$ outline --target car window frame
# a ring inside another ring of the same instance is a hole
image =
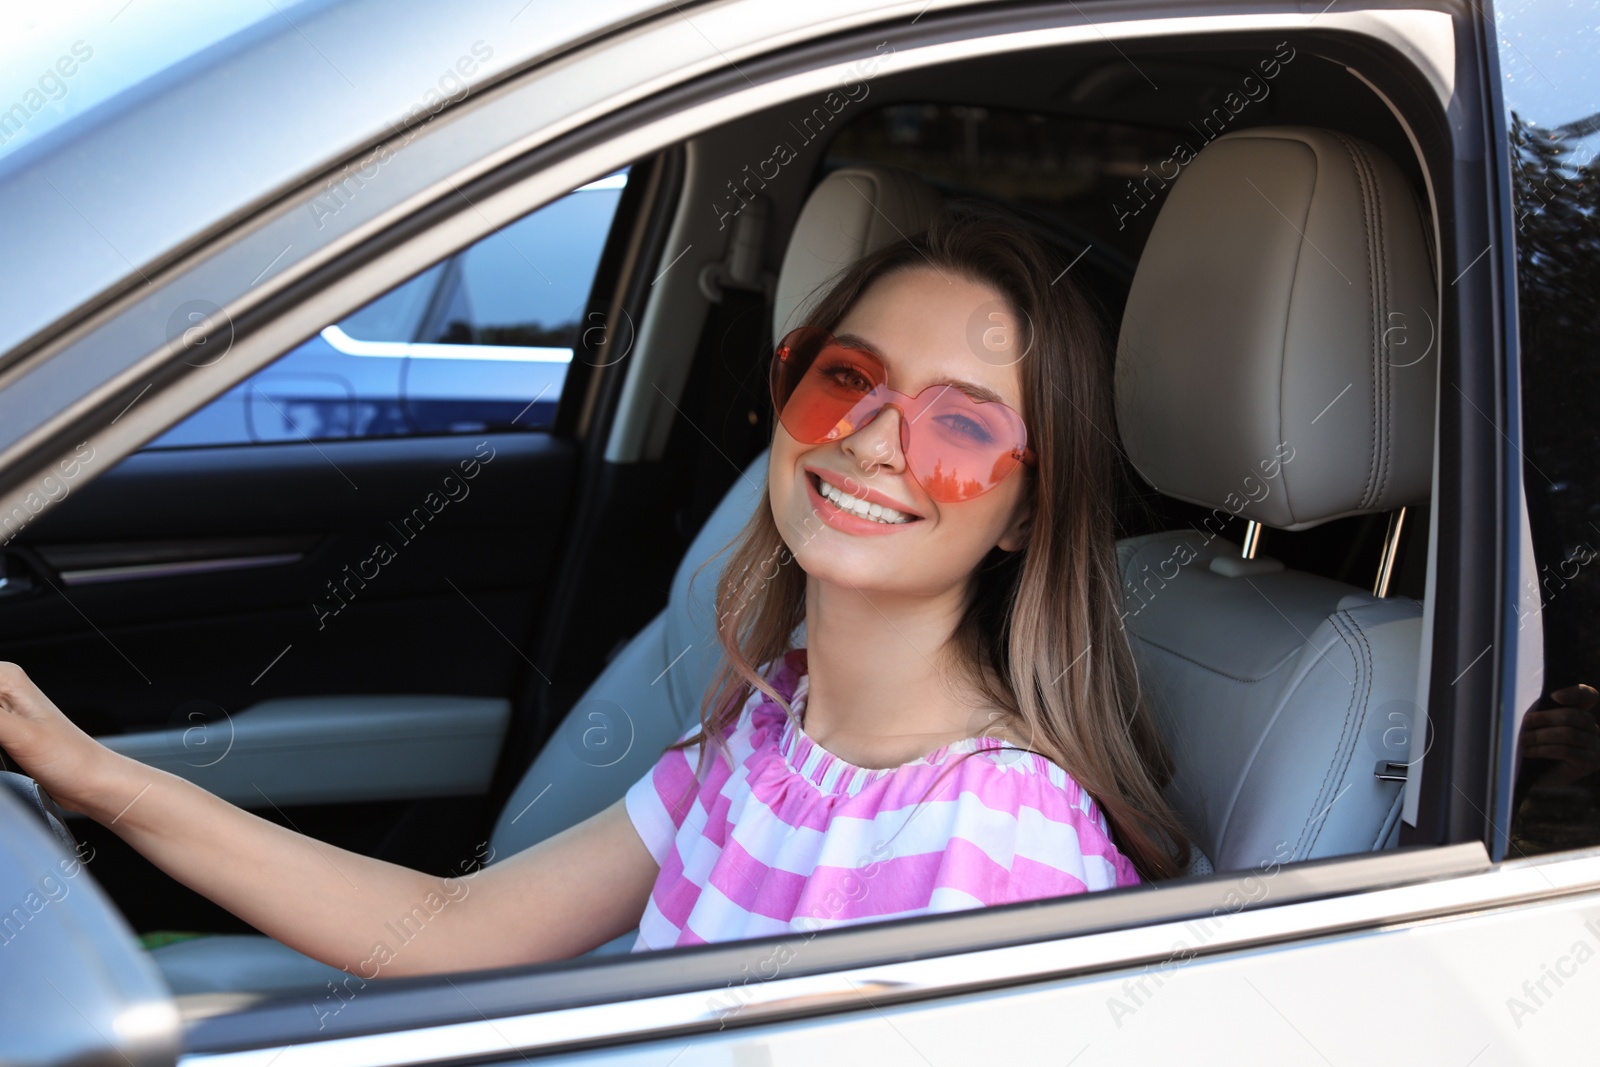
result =
[[[800,70],[780,80],[792,96],[826,86],[867,36],[858,35],[773,53],[739,71],[711,75],[692,88],[705,101],[686,108],[667,104],[671,94],[600,118],[564,140],[532,151],[458,188],[473,210],[438,199],[401,219],[381,217],[324,262],[233,319],[241,339],[260,350],[298,332],[333,306],[349,309],[378,291],[407,263],[470,243],[485,222],[512,217],[550,199],[550,189],[563,182],[570,189],[613,168],[620,153],[643,145],[638,123],[670,124],[660,113],[671,112],[680,134],[685,123],[710,122],[709,116],[736,114],[747,90],[759,98],[763,91],[749,76],[773,77],[773,67]],[[1249,873],[1226,872],[1152,893],[1139,889],[1105,891],[1089,897],[987,909],[978,914],[936,916],[827,932],[829,952],[816,954],[823,964],[873,959],[866,946],[882,944],[885,957],[924,957],[1047,943],[1046,930],[1079,938],[1093,932],[1156,930],[1158,916],[1175,922],[1236,897]],[[1268,910],[1289,903],[1333,898],[1362,913],[1360,921],[1376,925],[1391,920],[1358,905],[1384,891],[1484,871],[1483,839],[1469,835],[1458,846],[1423,844],[1385,854],[1335,858],[1293,866],[1304,892],[1286,891],[1245,910]],[[535,987],[556,990],[552,977],[570,983],[602,966],[617,981],[626,967],[641,976],[640,989],[681,987],[692,959],[725,976],[735,960],[760,959],[761,942],[666,950],[651,957],[612,961],[576,961],[498,977],[459,977],[451,983],[483,992],[499,981],[510,999],[493,998],[498,1011],[511,1002],[526,1006]],[[1304,26],[1304,17],[1258,13],[1227,24],[1210,15],[1184,15],[1141,21],[1139,11],[1167,11],[1158,5],[1120,5],[1125,29],[1187,36]],[[1033,9],[999,18],[994,12],[933,18],[920,27],[898,28],[902,42],[919,41],[932,55],[949,54],[948,39],[963,43],[1004,35]],[[237,1049],[265,1035],[249,1028],[251,1010],[205,1020],[194,1032],[194,1051]],[[1383,47],[1403,61],[1405,55],[1377,33],[1355,41],[1360,31],[1386,28],[1381,16],[1329,12],[1326,27],[1353,39],[1328,38],[1325,49]],[[215,383],[191,386],[179,376],[142,413],[149,420],[176,409],[194,410],[194,399]],[[417,1017],[398,1010],[402,993],[437,990],[438,980],[420,979],[367,996],[365,1004],[384,1004],[388,1019],[415,1026]],[[57,433],[56,453],[47,448],[34,455],[57,455],[80,429],[102,425],[114,406],[104,397],[96,413],[76,412],[69,432]],[[137,431],[101,430],[106,452],[114,455]],[[773,1008],[777,1014],[838,1009],[818,1002]],[[527,82],[464,105],[479,111]],[[1104,35],[1108,25],[1083,23],[1075,40]],[[149,359],[170,368],[181,361],[169,347]],[[1452,765],[1438,760],[1434,782],[1449,784]],[[372,1027],[376,1020],[363,1009],[348,1025]],[[1454,665],[1449,655],[1434,660],[1435,676]],[[918,996],[952,987],[919,987]],[[322,1038],[305,1025],[303,1039]],[[1098,966],[1127,965],[1131,956]],[[469,1021],[473,1012],[462,1009],[456,1015]],[[1452,558],[1440,550],[1440,566]],[[306,1017],[303,1002],[293,1010]]]
[[[1473,101],[1472,121],[1460,120],[1455,163],[1458,185],[1470,196],[1471,209],[1438,195],[1434,219],[1440,298],[1441,365],[1435,421],[1434,515],[1430,527],[1430,596],[1425,611],[1426,730],[1412,733],[1422,787],[1408,795],[1400,840],[1482,841],[1495,862],[1505,859],[1505,835],[1497,832],[1494,810],[1504,802],[1494,772],[1509,686],[1516,684],[1516,652],[1513,603],[1505,594],[1516,587],[1520,482],[1507,471],[1505,417],[1514,386],[1506,377],[1510,355],[1506,326],[1515,288],[1506,253],[1506,213],[1500,200],[1504,177],[1498,146],[1504,143],[1494,28],[1477,6],[1456,21],[1460,99]],[[1445,575],[1477,575],[1482,581],[1443,581]],[[1436,619],[1450,620],[1450,628],[1436,627]],[[1464,181],[1467,165],[1478,171]]]

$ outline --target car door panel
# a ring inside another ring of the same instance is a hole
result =
[[[7,598],[0,613],[0,646],[75,720],[112,746],[179,773],[264,816],[364,853],[443,872],[470,856],[511,714],[509,696],[535,668],[525,656],[558,550],[576,462],[572,445],[532,432],[145,451],[80,488],[5,549],[12,570],[37,568],[32,591]],[[166,877],[105,829],[75,819],[75,828],[102,853],[96,874],[138,929],[245,930],[246,926]]]
[[[216,795],[244,807],[259,806],[264,795],[281,807],[484,794],[488,791],[509,720],[512,702],[505,698],[388,694],[297,697],[268,700],[251,706],[219,723],[201,720],[174,728],[105,738],[108,748],[192,781]]]
[[[430,692],[503,697],[526,662],[510,641],[526,637],[556,552],[572,480],[573,449],[541,433],[141,452],[71,496],[18,540],[75,577],[71,583],[44,576],[34,594],[9,599],[0,615],[0,642],[70,714],[79,708],[104,732],[168,726],[174,710],[187,699],[205,698],[233,714],[269,696],[317,693]],[[115,575],[113,568],[147,566],[151,556],[164,556],[171,573]],[[175,570],[184,562],[217,569]]]
[[[796,1014],[781,1022],[740,1027],[739,987],[712,994],[712,1004],[728,1003],[727,1028],[624,1046],[552,1056],[541,1063],[642,1067],[739,1064],[834,1064],[844,1067],[917,1064],[1125,1062],[1142,1063],[1216,1062],[1273,1065],[1361,1063],[1557,1063],[1583,1057],[1577,1035],[1585,1030],[1600,977],[1593,961],[1600,938],[1594,891],[1534,902],[1540,875],[1524,869],[1529,897],[1511,908],[1465,913],[1435,922],[1399,923],[1208,954],[1204,942],[1242,924],[1248,913],[1145,930],[1168,935],[1156,958],[1091,974],[946,996],[917,1003],[886,1003],[895,983],[862,972],[832,992],[799,993],[791,1004]],[[517,1031],[501,1021],[498,1026],[513,1040]],[[492,1061],[521,1064],[520,1056]]]
[[[1345,860],[1311,861],[1189,879],[1154,894],[1133,888],[916,918],[603,959],[586,967],[565,962],[531,971],[454,976],[452,986],[479,1014],[467,1022],[423,982],[370,983],[352,998],[317,988],[282,996],[227,1017],[201,1020],[189,1033],[189,1063],[260,1067],[319,1018],[314,1042],[295,1050],[310,1063],[355,1067],[486,1058],[509,1054],[572,1055],[557,1062],[645,1062],[627,1057],[657,1055],[655,1062],[815,1063],[808,1033],[850,1037],[892,1012],[936,1033],[952,1006],[975,1005],[987,1016],[978,1032],[1014,1051],[1004,1062],[1068,1062],[1090,1039],[1104,1051],[1120,1047],[1109,1038],[1138,1024],[1169,1040],[1162,1014],[1193,1015],[1185,1002],[1208,989],[1207,967],[1232,960],[1274,968],[1294,982],[1318,983],[1320,954],[1346,939],[1366,949],[1330,996],[1393,995],[1393,987],[1369,979],[1396,943],[1377,944],[1380,932],[1427,929],[1486,914],[1527,896],[1568,894],[1592,877],[1597,857],[1549,870],[1491,868],[1480,843],[1432,849],[1408,849]],[[996,1057],[938,1039],[922,1046],[933,1063],[985,1062]],[[924,1062],[904,1046],[877,1063]],[[1113,1011],[1106,999],[1115,992],[1133,1012]],[[1132,976],[1146,978],[1143,994],[1123,985]],[[1062,1042],[1046,1056],[1030,1054],[1046,1041]],[[1203,1026],[1197,1029],[1213,1044],[1227,1037]],[[1053,994],[1041,1005],[1026,996],[1041,988]],[[1286,1046],[1274,1045],[1260,1062],[1274,1062]]]

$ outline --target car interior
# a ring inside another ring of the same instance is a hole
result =
[[[1116,401],[1115,438],[1125,459],[1115,512],[1129,641],[1177,768],[1169,794],[1197,846],[1190,876],[1397,848],[1422,652],[1437,365],[1423,318],[1438,300],[1430,197],[1407,128],[1365,78],[1299,42],[1240,36],[1043,49],[867,78],[829,104],[791,100],[709,130],[630,166],[579,318],[627,339],[614,404],[596,402],[600,366],[577,346],[551,420],[533,431],[510,420],[453,431],[145,449],[80,489],[13,543],[19,555],[70,593],[7,603],[0,640],[65,712],[108,743],[321,840],[443,875],[502,859],[611,805],[695,721],[718,659],[713,600],[720,554],[762,498],[773,421],[765,374],[773,340],[798,322],[820,285],[863,253],[917,230],[947,201],[984,201],[1016,212],[1054,248],[1103,316]],[[92,868],[181,995],[318,988],[343,974],[267,938],[161,873],[105,829],[75,818],[70,828],[98,854]],[[633,255],[645,232],[661,235],[659,261]],[[633,932],[591,951],[595,959],[629,951]],[[392,546],[393,561],[371,568],[375,541]]]

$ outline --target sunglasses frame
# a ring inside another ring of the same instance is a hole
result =
[[[802,326],[790,331],[777,343],[769,369],[769,393],[776,421],[793,435],[791,428],[783,419],[782,412],[798,390],[800,381],[796,381],[780,404],[779,391],[780,369],[786,365],[789,353],[802,346],[795,339],[808,340],[807,335],[820,335],[823,341],[815,347],[812,363],[830,346],[836,345],[861,355],[883,369],[880,378],[869,392],[861,394],[861,400],[877,395],[882,400],[872,418],[876,418],[883,408],[893,406],[901,412],[900,432],[902,453],[907,455],[907,471],[933,495],[917,474],[912,460],[911,425],[934,401],[920,399],[933,390],[942,391],[956,388],[947,384],[929,385],[914,395],[892,389],[887,383],[887,371],[879,357],[867,350],[840,342],[829,330],[814,326]],[[996,456],[1010,455],[1021,466],[1035,466],[1038,457],[1027,441],[1027,426],[1020,413],[1008,405],[997,402],[979,402],[957,389],[958,394],[973,407],[1004,409],[1014,420],[1023,440],[1019,446],[998,450]],[[1013,472],[1009,470],[1005,476],[970,496],[941,501],[950,502],[972,499],[995,488]],[[795,437],[807,444],[820,444],[850,436],[845,434],[814,440]],[[916,417],[908,414],[907,407],[916,412]]]

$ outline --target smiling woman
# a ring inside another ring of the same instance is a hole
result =
[[[718,637],[725,660],[703,703],[701,728],[674,744],[656,770],[660,809],[635,791],[642,837],[664,854],[662,836],[713,833],[702,821],[737,820],[719,801],[690,816],[685,758],[720,747],[737,769],[761,758],[763,735],[739,696],[753,686],[787,716],[791,731],[828,767],[821,810],[787,812],[794,826],[826,826],[840,800],[826,796],[834,777],[875,781],[877,792],[851,804],[920,811],[911,798],[885,799],[892,770],[943,763],[945,754],[980,737],[1030,751],[1036,793],[1010,801],[1043,813],[1058,802],[1089,815],[1098,830],[1079,826],[1079,844],[1100,833],[1116,875],[1078,880],[1077,891],[1176,874],[1189,863],[1187,836],[1160,796],[1169,758],[1134,688],[1130,654],[1116,616],[1116,565],[1102,504],[1110,491],[1112,452],[1096,421],[1110,422],[1103,339],[1087,302],[1062,276],[1051,254],[1012,216],[970,206],[949,208],[923,235],[902,239],[862,258],[837,281],[775,350],[771,378],[777,425],[768,463],[769,508],[758,508],[733,545],[718,588]],[[918,913],[1070,891],[1032,887],[1012,866],[1011,881],[977,892],[961,872],[959,786],[939,772],[922,791],[930,806],[914,851],[926,865],[914,894],[887,894],[854,918]],[[803,616],[809,645],[783,675],[791,632]],[[714,939],[722,921],[710,912],[676,936]],[[1033,843],[1029,856],[1084,856],[1062,839]],[[763,859],[792,872],[821,861],[812,853]],[[1012,847],[979,834],[970,841],[992,859]],[[688,901],[674,897],[657,905],[682,920]],[[994,330],[974,345],[974,321]],[[774,810],[770,799],[749,812]]]
[[[1446,4],[1176,5],[1153,0],[718,3],[330,0],[224,5],[246,27],[195,51],[185,26],[113,103],[91,80],[128,69],[124,32],[192,2],[48,0],[94,26],[12,54],[11,11],[0,11],[0,108],[22,97],[75,39],[95,48],[60,102],[41,109],[0,158],[8,259],[0,294],[0,513],[33,516],[6,552],[0,663],[0,748],[71,809],[99,857],[0,951],[0,1061],[84,1060],[59,1034],[123,1034],[60,965],[110,974],[127,931],[45,940],[104,884],[135,932],[205,932],[150,953],[182,1000],[186,1062],[279,1067],[300,1054],[355,1067],[558,1059],[898,1062],[908,1045],[960,1064],[991,1056],[997,1032],[1018,1061],[1067,1062],[1088,1042],[1140,1063],[1263,1042],[1354,1060],[1372,1045],[1466,1061],[1515,1032],[1538,1063],[1580,1047],[1583,996],[1567,995],[1578,912],[1600,899],[1600,855],[1507,862],[1515,708],[1541,604],[1517,593],[1519,498],[1530,496],[1535,589],[1548,600],[1547,675],[1587,679],[1592,428],[1568,373],[1588,332],[1569,265],[1587,243],[1586,101],[1512,125],[1523,229],[1509,230],[1493,45],[1503,36],[1540,66],[1516,84],[1574,86],[1516,23],[1518,7]],[[1593,826],[1584,701],[1528,711],[1521,734],[1531,779],[1519,826],[1564,849]],[[128,758],[174,747],[161,722],[205,700],[275,747],[234,745],[215,768],[239,791]],[[1025,215],[1047,258],[1005,220],[928,222],[941,198],[982,195]],[[1109,353],[1072,286],[1094,294],[1123,331],[1115,417],[1107,405]],[[231,391],[229,446],[198,436],[143,449]],[[761,375],[796,326],[794,379],[766,406]],[[47,866],[18,851],[0,906],[27,900]],[[360,595],[315,633],[333,562]],[[1393,359],[1397,321],[1437,325],[1438,345]],[[456,464],[490,433],[496,472],[467,482]],[[465,881],[459,849],[488,837],[499,859]],[[1165,798],[1179,812],[1197,857],[1185,880]],[[570,209],[592,241],[536,227]],[[209,362],[174,340],[202,322]],[[408,547],[385,525],[421,506]],[[395,127],[432,89],[437,116]],[[625,187],[580,189],[630,163]]]

